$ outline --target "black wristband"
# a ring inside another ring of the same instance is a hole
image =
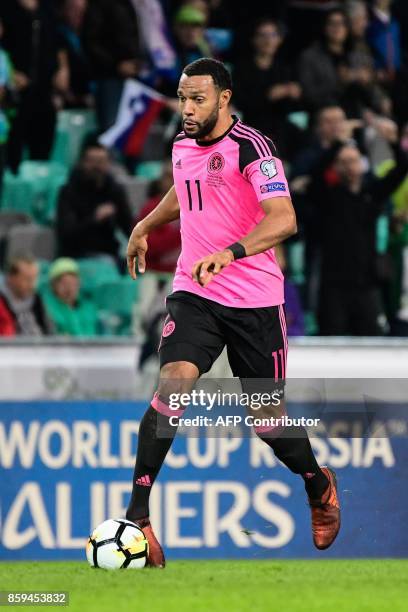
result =
[[[241,243],[237,242],[227,247],[228,250],[232,251],[235,260],[246,257],[246,252],[245,248]]]

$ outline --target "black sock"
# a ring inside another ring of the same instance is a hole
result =
[[[149,499],[152,486],[156,478],[174,439],[178,427],[169,425],[169,417],[160,413],[150,405],[143,417],[139,428],[137,453],[133,479],[133,486],[131,498],[126,514],[127,519],[133,521],[149,516]]]
[[[258,434],[265,443],[272,448],[277,458],[285,464],[293,473],[300,474],[304,480],[306,492],[311,499],[320,499],[327,488],[329,483],[328,479],[319,466],[314,455],[306,430],[302,427],[298,427],[290,426],[285,428],[279,437],[265,437]]]

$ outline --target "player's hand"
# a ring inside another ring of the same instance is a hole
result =
[[[145,257],[148,247],[147,238],[148,234],[143,233],[139,224],[137,224],[133,230],[128,243],[127,254],[127,264],[129,273],[133,280],[136,280],[137,275],[136,272],[136,258],[137,260],[137,268],[139,273],[144,273],[146,266]]]
[[[224,268],[230,265],[234,260],[234,255],[229,249],[221,251],[205,257],[197,261],[192,268],[192,277],[194,281],[198,282],[201,286],[206,287],[214,277],[217,274]]]

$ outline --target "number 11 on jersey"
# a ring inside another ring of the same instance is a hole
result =
[[[201,191],[200,180],[197,179],[193,182],[195,182],[198,199],[198,209],[200,212],[203,208],[202,196]],[[191,186],[191,180],[187,180],[185,181],[187,190],[189,205],[189,210],[192,211],[193,209],[193,200]]]

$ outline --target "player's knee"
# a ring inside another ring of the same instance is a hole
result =
[[[200,374],[196,365],[187,361],[178,361],[165,364],[161,369],[160,374],[160,380],[172,379],[189,380],[196,380]]]
[[[158,392],[161,397],[168,397],[172,394],[177,393],[189,393],[192,389],[199,375],[198,369],[193,363],[180,361],[166,364],[161,368]]]

